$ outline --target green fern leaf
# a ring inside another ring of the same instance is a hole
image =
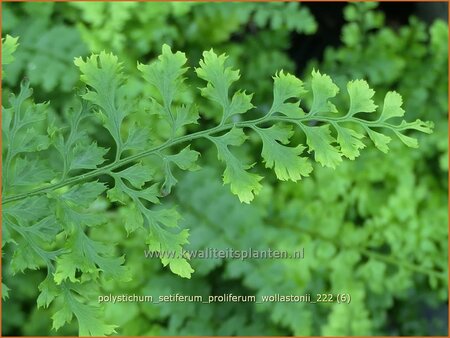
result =
[[[9,35],[6,35],[6,37],[2,39],[2,73],[3,71],[3,66],[11,63],[15,60],[13,55],[17,48],[18,44],[18,37],[13,37]]]
[[[259,183],[262,177],[256,174],[247,171],[253,166],[243,164],[231,152],[228,147],[231,146],[240,146],[245,142],[246,137],[242,129],[238,128],[234,128],[224,135],[216,137],[208,137],[216,145],[218,152],[218,158],[226,164],[226,168],[223,175],[223,180],[225,184],[230,184],[231,188],[231,192],[237,195],[241,202],[249,203],[261,189],[262,185]]]

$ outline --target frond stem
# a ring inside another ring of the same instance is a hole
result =
[[[31,192],[23,193],[8,197],[3,199],[2,203],[5,204],[33,196],[47,193],[65,186],[75,184],[106,174],[115,169],[166,149],[179,144],[197,139],[210,137],[211,135],[229,130],[234,127],[245,128],[251,128],[257,125],[268,122],[283,122],[296,124],[313,120],[318,121],[331,123],[342,122],[350,122],[368,125],[372,127],[380,127],[394,130],[393,126],[383,123],[378,123],[375,121],[367,121],[354,117],[347,119],[340,117],[313,116],[307,115],[300,117],[288,117],[284,116],[264,115],[266,116],[251,120],[224,124],[220,124],[215,127],[170,139],[163,143],[134,155],[122,159],[118,158],[113,162],[97,169],[91,171],[74,177],[68,178],[56,183],[33,190]]]

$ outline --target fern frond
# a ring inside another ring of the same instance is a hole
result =
[[[86,88],[80,109],[69,114],[68,131],[49,126],[47,104],[35,104],[31,101],[32,91],[28,83],[24,82],[18,95],[12,96],[8,108],[3,109],[3,135],[5,148],[3,175],[3,243],[17,246],[11,265],[15,272],[46,267],[49,275],[41,284],[40,306],[50,306],[58,293],[60,307],[53,317],[55,330],[77,316],[81,334],[111,334],[115,328],[97,320],[97,309],[88,304],[84,286],[100,278],[128,279],[123,256],[116,257],[102,244],[88,237],[88,228],[99,226],[107,220],[90,207],[104,195],[113,203],[128,204],[133,212],[133,217],[125,226],[128,233],[142,229],[150,250],[162,253],[166,251],[180,253],[179,257],[163,257],[160,262],[182,277],[190,278],[193,271],[186,257],[181,256],[184,245],[188,243],[189,231],[180,226],[181,216],[175,208],[159,205],[164,196],[171,193],[177,182],[173,169],[197,170],[200,153],[192,149],[194,139],[206,139],[216,147],[219,160],[225,164],[223,181],[242,202],[250,203],[261,190],[263,178],[254,165],[260,163],[273,170],[278,179],[297,181],[312,174],[314,161],[326,167],[334,168],[347,158],[353,161],[367,145],[362,141],[368,136],[379,150],[386,152],[389,148],[390,132],[410,147],[417,147],[417,141],[405,132],[412,129],[430,134],[432,125],[418,120],[414,122],[396,121],[404,116],[401,96],[394,92],[387,93],[380,110],[373,100],[374,92],[364,80],[350,81],[347,86],[350,107],[338,107],[332,101],[341,91],[329,76],[313,70],[311,81],[306,83],[291,74],[280,71],[273,77],[273,102],[269,110],[256,119],[245,119],[249,112],[257,109],[252,102],[252,94],[233,89],[241,74],[227,64],[227,55],[217,55],[213,50],[205,51],[194,73],[207,84],[200,90],[202,95],[218,107],[221,122],[213,127],[182,135],[184,126],[197,126],[199,115],[195,103],[179,105],[176,97],[190,85],[185,80],[187,58],[183,52],[174,52],[165,44],[159,59],[148,65],[138,64],[137,68],[147,82],[157,90],[159,96],[150,98],[154,110],[171,126],[171,136],[160,145],[149,140],[147,127],[134,125],[124,136],[123,125],[133,109],[126,96],[126,79],[121,62],[112,54],[104,52],[75,60]],[[108,132],[113,142],[115,154],[111,160],[106,159],[109,149],[100,146],[80,128],[81,121],[97,118]],[[243,145],[252,131],[262,141],[261,158],[253,158],[254,163],[245,163],[232,149]],[[155,169],[146,163],[147,156],[155,156],[163,169],[163,178],[155,174]],[[103,174],[113,179],[111,186],[99,181]],[[312,103],[308,110],[303,103],[308,94],[312,96]],[[184,149],[174,154],[169,151],[176,145],[183,145]],[[36,175],[27,175],[26,168],[36,169]],[[63,246],[55,237],[65,237]],[[303,136],[294,139],[294,132]]]

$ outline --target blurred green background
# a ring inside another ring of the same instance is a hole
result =
[[[119,335],[447,335],[448,301],[447,285],[448,239],[447,191],[448,187],[448,35],[446,3],[326,3],[199,3],[75,2],[71,3],[2,3],[2,33],[18,36],[20,45],[3,79],[3,97],[18,90],[21,79],[30,78],[36,102],[50,101],[53,117],[58,120],[74,102],[74,92],[81,86],[73,58],[104,50],[117,54],[129,75],[130,96],[139,102],[133,122],[148,126],[155,141],[167,138],[167,132],[155,117],[148,116],[150,90],[137,75],[136,62],[148,63],[159,55],[163,42],[187,54],[191,67],[197,66],[202,52],[211,49],[229,54],[231,64],[242,71],[239,87],[255,93],[254,104],[264,107],[270,105],[272,97],[272,75],[282,68],[306,80],[314,67],[332,76],[341,87],[350,79],[363,78],[375,89],[378,101],[390,90],[397,90],[403,97],[407,118],[433,121],[436,129],[432,135],[418,135],[421,147],[412,151],[393,139],[390,153],[385,156],[370,145],[356,161],[346,161],[335,170],[317,166],[311,177],[298,183],[279,182],[269,173],[262,193],[249,205],[242,205],[219,180],[221,168],[208,144],[198,142],[192,147],[202,153],[201,171],[179,175],[179,183],[164,202],[177,204],[185,225],[191,232],[189,249],[215,248],[296,250],[305,247],[305,260],[192,260],[195,271],[192,280],[182,279],[161,267],[159,260],[144,259],[145,244],[139,236],[126,234],[123,225],[128,213],[127,206],[113,210],[105,199],[96,206],[110,218],[108,224],[92,229],[90,236],[113,245],[117,255],[124,254],[133,279],[128,283],[111,281],[100,284],[101,294],[181,294],[218,295],[231,292],[237,295],[304,294],[347,292],[353,296],[350,305],[291,303],[218,303],[214,304],[182,303],[161,304],[129,303],[107,304],[104,311],[105,320],[118,326]],[[36,309],[37,285],[45,278],[45,271],[39,270],[13,275],[6,263],[14,248],[7,248],[3,257],[3,280],[11,289],[9,297],[3,301],[2,335],[77,335],[76,322],[56,332],[50,328],[52,309]],[[219,118],[200,98],[199,91],[192,91],[189,99],[198,98],[204,127],[213,126]],[[248,158],[259,156],[258,142],[251,139],[239,152]],[[99,142],[107,148],[110,141],[106,132],[91,126]]]

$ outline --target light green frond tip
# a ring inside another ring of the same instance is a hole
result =
[[[379,118],[376,122],[383,126],[390,128],[399,139],[407,146],[413,148],[418,148],[419,145],[417,139],[406,135],[402,132],[409,130],[416,130],[428,134],[432,133],[434,125],[432,122],[425,122],[418,119],[413,122],[408,122],[403,119],[399,125],[392,125],[391,119],[404,117],[405,112],[402,106],[403,101],[401,95],[394,91],[390,91],[385,96],[385,97],[381,113]],[[383,152],[387,153],[389,149],[388,144],[390,142],[391,138],[381,133],[368,129],[368,134],[377,148]]]
[[[185,79],[184,75],[188,69],[186,66],[187,59],[185,53],[178,51],[174,53],[169,46],[165,44],[162,48],[162,53],[157,60],[147,65],[138,63],[137,67],[144,79],[156,89],[159,95],[158,100],[151,98],[155,113],[159,115],[168,123],[172,130],[172,137],[186,125],[195,124],[199,118],[198,109],[195,104],[181,105],[175,105],[176,100],[185,89],[183,83]]]
[[[93,88],[104,94],[106,94],[109,89],[115,88],[123,82],[123,75],[121,74],[123,66],[121,62],[118,61],[118,57],[113,54],[103,51],[98,54],[93,54],[84,61],[81,57],[74,58],[74,63],[80,70],[82,74],[79,78],[88,85]]]
[[[223,114],[222,123],[234,114],[242,114],[252,108],[251,100],[252,96],[239,91],[235,93],[231,101],[229,95],[229,89],[232,83],[236,82],[240,78],[239,71],[225,65],[227,57],[225,54],[217,55],[212,49],[208,51],[203,52],[203,59],[199,62],[200,67],[195,68],[198,77],[208,82],[205,88],[201,88],[202,95],[207,98],[220,104],[223,109]]]
[[[14,57],[13,55],[16,50],[18,46],[18,37],[13,37],[9,35],[6,35],[6,37],[2,39],[2,57],[1,55],[2,63],[2,73],[3,71],[3,66],[7,65],[13,62],[14,61]]]
[[[123,121],[128,113],[125,107],[123,86],[125,82],[125,77],[122,71],[123,65],[114,54],[102,51],[100,54],[94,54],[89,57],[85,61],[81,58],[75,58],[74,62],[81,72],[80,80],[88,86],[88,92],[82,96],[84,99],[96,105],[100,110],[100,114],[102,122],[113,138],[117,146],[116,154],[116,158],[119,158],[124,149],[124,142],[121,135],[121,126]]]
[[[189,257],[183,257],[183,245],[188,244],[189,231],[184,229],[177,233],[165,230],[164,227],[175,229],[178,228],[178,222],[181,217],[175,209],[162,209],[153,211],[148,210],[145,215],[151,227],[151,229],[147,237],[147,242],[150,251],[159,252],[162,265],[164,266],[168,266],[172,272],[184,278],[190,278],[192,273],[194,272],[188,261]]]
[[[158,60],[148,65],[138,63],[137,69],[142,73],[145,80],[156,87],[163,100],[164,107],[170,107],[174,99],[178,89],[184,79],[183,75],[189,68],[185,66],[187,60],[185,53],[179,52],[173,53],[170,47],[165,43],[162,48],[162,53],[158,58]]]

